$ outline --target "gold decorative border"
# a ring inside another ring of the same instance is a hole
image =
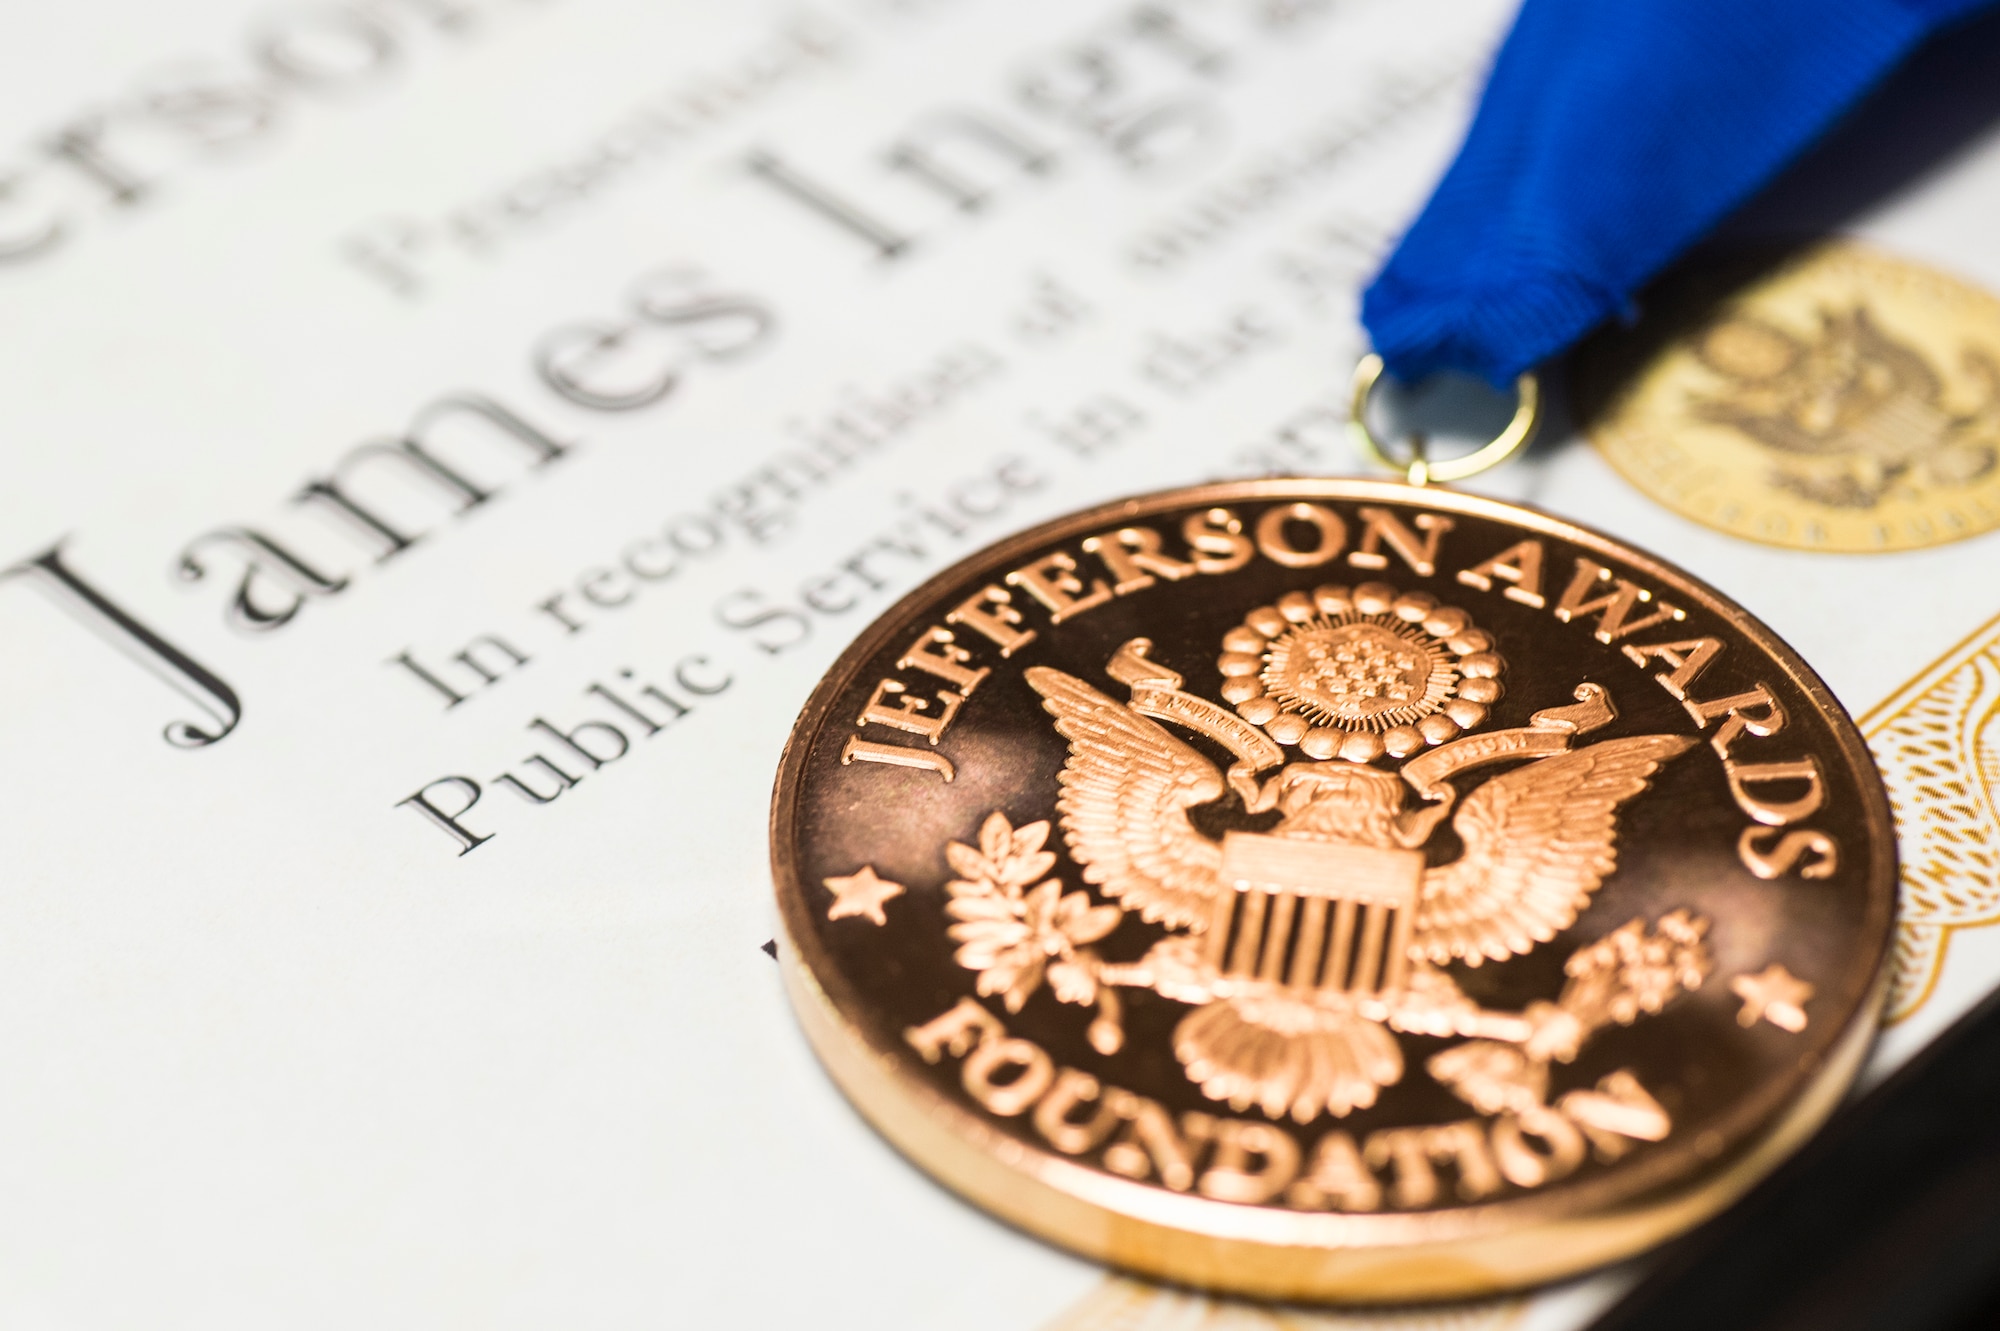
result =
[[[1885,1023],[1901,1022],[1920,1010],[1934,993],[1954,931],[2000,924],[2000,614],[1970,634],[1858,721],[1885,780],[1897,826],[1901,856],[1898,918]]]

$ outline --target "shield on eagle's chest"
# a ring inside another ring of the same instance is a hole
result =
[[[1226,890],[1218,894],[1205,936],[1205,959],[1225,975],[1286,985],[1300,991],[1348,992],[1362,997],[1399,991],[1407,975],[1409,946],[1425,864],[1422,851],[1233,830],[1224,836],[1221,875]]]

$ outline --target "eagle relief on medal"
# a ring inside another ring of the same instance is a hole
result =
[[[1587,532],[1492,501],[1359,481],[1222,485],[1117,506],[1036,531],[945,573],[885,617],[834,669],[795,732],[777,794],[774,846],[790,945],[839,1032],[807,1026],[844,1085],[892,1137],[960,1187],[954,1171],[872,1106],[885,1089],[956,1105],[982,1149],[1032,1175],[1031,1151],[1143,1189],[1300,1216],[1429,1214],[1560,1195],[1571,1218],[1717,1170],[1784,1119],[1856,1029],[1872,1026],[1894,877],[1882,798],[1850,723],[1781,643],[1704,587]],[[1075,1246],[1091,1245],[974,1186],[975,1198]],[[870,1051],[843,1071],[839,1035]]]

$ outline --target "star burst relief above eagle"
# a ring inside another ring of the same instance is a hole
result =
[[[1024,672],[1069,747],[1055,808],[1071,857],[1105,902],[1050,877],[1049,822],[1015,826],[999,811],[988,817],[975,845],[951,843],[950,933],[981,991],[1016,1012],[1045,981],[1058,1000],[1097,1007],[1088,1038],[1107,1056],[1124,1043],[1119,988],[1144,988],[1189,1007],[1172,1039],[1178,1061],[1209,1098],[1302,1123],[1367,1107],[1405,1072],[1400,1033],[1462,1040],[1427,1061],[1431,1074],[1485,1114],[1545,1096],[1549,1063],[1570,1061],[1594,1031],[1654,1012],[1707,977],[1706,919],[1676,910],[1649,925],[1638,918],[1571,955],[1561,996],[1512,1013],[1481,1008],[1458,987],[1447,967],[1503,962],[1550,941],[1571,925],[1615,866],[1618,811],[1693,740],[1661,733],[1575,744],[1615,718],[1607,692],[1588,683],[1521,729],[1469,736],[1501,695],[1505,662],[1464,611],[1374,583],[1293,593],[1253,610],[1222,641],[1223,707],[1180,690],[1181,677],[1150,659],[1147,639],[1125,643],[1106,668],[1133,696],[1122,703],[1080,678],[1046,666]],[[1137,962],[1108,962],[1095,948],[1134,915],[1167,931]],[[1162,721],[1208,736],[1237,758],[1226,772]],[[1432,866],[1424,849],[1447,815],[1463,852]],[[1462,799],[1447,777],[1479,767],[1501,767]],[[1204,831],[1204,827],[1265,822],[1266,830]]]

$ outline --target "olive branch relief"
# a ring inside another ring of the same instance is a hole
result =
[[[1116,1052],[1123,1044],[1121,1005],[1114,991],[1101,981],[1105,962],[1090,945],[1109,935],[1124,918],[1120,906],[1095,904],[1087,891],[1064,893],[1061,880],[1046,876],[1056,863],[1055,853],[1042,849],[1052,828],[1046,819],[1017,828],[998,810],[981,825],[978,847],[950,841],[944,852],[957,877],[948,883],[949,936],[960,944],[954,959],[978,974],[977,991],[982,996],[1000,995],[1008,1011],[1016,1014],[1045,981],[1058,1001],[1099,1008],[1087,1032],[1091,1045],[1105,1056]]]

